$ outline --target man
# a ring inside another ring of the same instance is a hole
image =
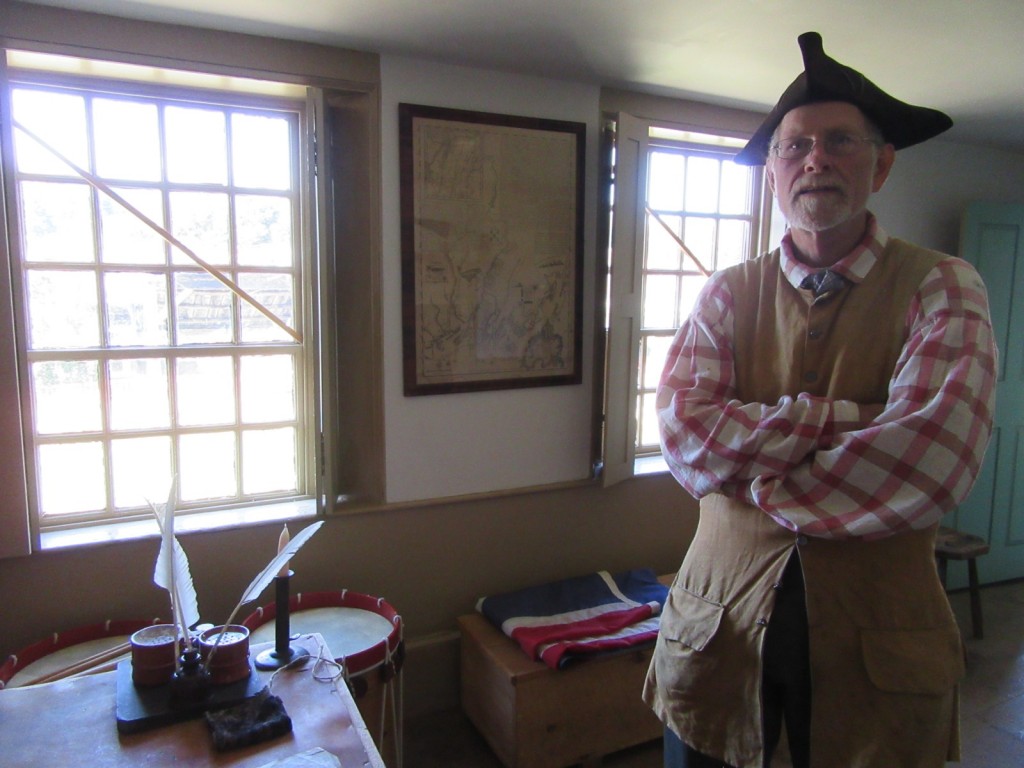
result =
[[[933,542],[940,519],[966,496],[977,474],[989,436],[994,405],[995,354],[984,285],[969,263],[889,237],[866,207],[869,197],[883,186],[898,149],[929,139],[952,125],[946,114],[900,102],[823,52],[820,34],[799,36],[805,67],[736,160],[766,166],[767,179],[790,226],[779,250],[712,276],[671,347],[658,394],[664,456],[676,479],[700,501],[700,522],[667,601],[644,696],[666,725],[666,766],[769,766],[784,724],[794,767],[830,768],[940,766],[959,755],[957,685],[964,669],[961,638],[934,566]]]

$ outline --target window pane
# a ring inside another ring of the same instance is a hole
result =
[[[200,426],[233,423],[235,419],[234,379],[232,357],[192,357],[179,359],[176,364],[179,423],[184,426]]]
[[[293,360],[290,355],[262,355],[242,357],[241,362],[241,410],[242,420],[247,423],[261,423],[292,420],[295,416],[295,374]]]
[[[294,491],[297,487],[297,478],[295,440],[295,430],[291,427],[268,430],[248,430],[243,433],[242,440],[243,472],[243,494],[259,494],[286,491]]]
[[[154,104],[119,100],[95,99],[92,103],[97,174],[105,178],[156,181],[160,179],[160,148],[157,109]]]
[[[657,387],[665,364],[669,348],[672,340],[672,336],[644,336],[644,367],[641,380],[643,388],[652,389]]]
[[[749,241],[749,223],[745,221],[732,219],[723,219],[719,226],[718,268],[740,263],[745,257]]]
[[[84,184],[70,183],[26,182],[20,185],[25,246],[24,259],[30,262],[58,262],[87,263],[95,260],[90,188]]]
[[[668,269],[675,270],[679,269],[682,252],[678,244],[662,224],[652,216],[648,216],[648,237],[646,255],[646,267],[653,270],[662,269]],[[681,222],[679,216],[661,215],[660,219],[678,236]]]
[[[289,274],[258,274],[244,273],[239,276],[239,286],[289,327],[295,328],[294,311],[293,280]],[[291,341],[293,338],[248,302],[241,301],[241,340],[247,343],[273,341]]]
[[[686,210],[692,212],[701,212],[712,213],[716,212],[718,207],[719,173],[720,162],[714,159],[699,157],[690,157],[687,166],[686,201]]]
[[[112,360],[108,365],[111,395],[111,428],[119,430],[156,428],[169,426],[170,422],[166,361],[158,358],[144,359]]]
[[[749,168],[733,162],[723,162],[721,166],[722,174],[722,183],[720,207],[720,213],[729,214],[743,215],[748,213],[750,208],[751,182],[751,173]]]
[[[195,501],[228,497],[237,494],[235,434],[228,432],[215,433],[181,435],[179,445],[180,494],[183,501]]]
[[[288,198],[265,196],[237,195],[235,205],[237,223],[238,259],[241,265],[290,267],[293,262],[291,203]]]
[[[167,299],[164,275],[141,273],[111,273],[106,275],[104,282],[107,311],[109,344],[113,346],[165,346],[168,342]]]
[[[683,206],[683,183],[685,175],[685,157],[679,154],[654,151],[650,155],[648,189],[648,205],[655,210],[681,210]]]
[[[680,324],[688,318],[691,313],[696,300],[706,281],[703,276],[684,276],[681,281],[681,287],[679,303],[679,322]]]
[[[106,195],[102,193],[99,197],[101,244],[101,258],[103,262],[114,264],[165,264],[166,248],[164,239],[135,215]],[[159,226],[164,226],[162,196],[158,190],[119,188],[114,191]]]
[[[642,446],[651,446],[659,444],[659,431],[656,404],[656,393],[646,393],[640,397],[640,412],[638,422],[638,444]]]
[[[36,433],[40,434],[75,433],[98,430],[102,427],[97,361],[54,361],[35,363],[31,366]]]
[[[172,233],[203,260],[211,264],[225,265],[230,263],[230,252],[228,200],[227,194],[199,192],[172,192],[169,196]],[[175,247],[172,251],[172,260],[175,264],[192,265],[194,261]]]
[[[15,117],[22,125],[81,168],[88,168],[88,155],[85,110],[85,102],[82,96],[19,88],[13,90],[13,109]],[[68,165],[22,131],[15,130],[15,151],[18,171],[28,173],[68,175],[72,172]]]
[[[232,339],[232,295],[229,289],[207,273],[190,273],[179,273],[174,278],[175,292],[175,315],[177,338],[179,344],[200,344],[229,343]]]
[[[646,275],[644,283],[643,310],[643,328],[672,328],[675,324],[676,293],[677,279],[674,275]]]
[[[227,184],[227,158],[225,117],[221,111],[184,107],[168,106],[165,111],[167,162],[167,176],[170,181],[178,183],[204,183]]]
[[[232,116],[232,132],[233,179],[236,186],[282,190],[291,188],[290,145],[290,130],[288,121],[282,118],[275,118],[245,114],[236,114]]]
[[[155,504],[165,502],[172,478],[171,467],[171,442],[168,436],[149,437],[113,440],[111,444],[111,458],[113,470],[113,499],[115,507],[121,508],[147,506],[150,501]]]
[[[98,442],[40,445],[38,452],[40,504],[43,514],[58,514],[102,510],[106,505],[105,475],[102,445]]]
[[[714,219],[703,217],[688,217],[685,219],[684,242],[688,248],[706,269],[714,270],[715,238],[716,223]],[[693,271],[698,269],[691,258],[686,257],[683,263],[683,269]]]
[[[29,344],[31,349],[44,349],[63,348],[73,349],[97,346],[99,342],[98,311],[95,278],[91,272],[74,272],[31,270],[28,274],[28,299],[30,319],[29,333],[30,339]]]

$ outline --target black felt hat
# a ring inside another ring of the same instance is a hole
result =
[[[953,123],[947,115],[937,110],[908,104],[887,94],[857,71],[836,61],[824,53],[821,34],[808,31],[797,38],[804,61],[804,70],[789,86],[745,147],[735,158],[736,162],[745,165],[764,165],[773,132],[788,112],[797,106],[826,101],[841,101],[854,104],[881,130],[885,140],[900,149],[925,141],[949,129]]]

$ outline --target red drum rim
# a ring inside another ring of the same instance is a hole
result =
[[[293,614],[301,610],[338,607],[359,609],[374,613],[388,620],[392,628],[387,637],[369,648],[348,655],[334,658],[336,662],[343,665],[349,675],[357,675],[381,665],[396,653],[402,641],[402,619],[395,609],[383,598],[346,590],[299,593],[291,596],[289,600],[289,611]],[[259,608],[240,623],[252,631],[276,618],[276,602]]]
[[[155,618],[151,620],[110,620],[53,633],[51,637],[36,642],[8,656],[0,667],[0,689],[3,689],[18,672],[34,662],[60,650],[83,643],[108,637],[125,635],[130,637],[136,631],[150,625],[165,623],[163,619]]]

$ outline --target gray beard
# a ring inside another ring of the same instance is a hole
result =
[[[828,230],[843,224],[852,217],[853,212],[845,195],[836,196],[832,194],[828,200],[815,199],[799,196],[788,213],[787,218],[790,227],[812,232],[819,232]]]

